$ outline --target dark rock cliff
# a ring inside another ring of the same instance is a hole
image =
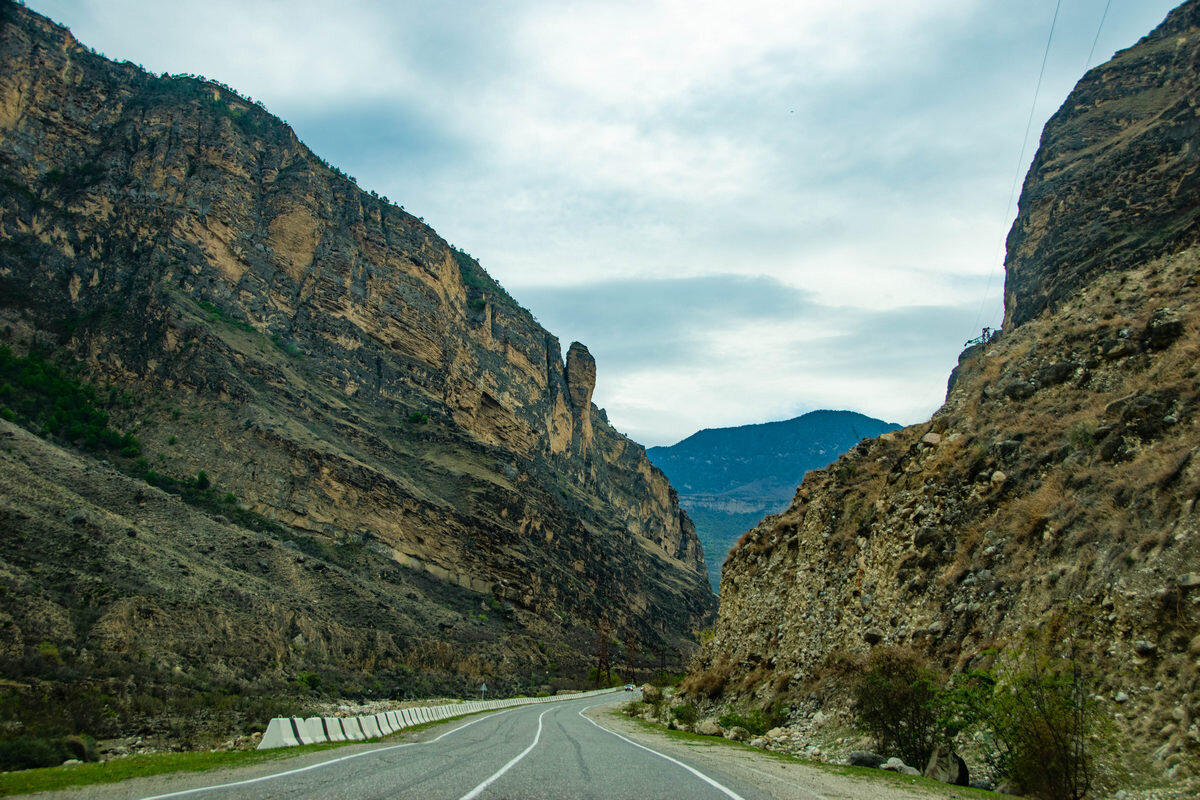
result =
[[[1200,531],[1200,388],[1200,256],[1195,219],[1200,200],[1196,169],[1200,2],[1188,2],[1142,42],[1089,73],[1046,127],[1009,241],[1006,328],[1002,337],[964,352],[942,409],[930,421],[864,441],[828,468],[809,472],[787,511],[762,521],[732,552],[722,573],[720,621],[688,680],[694,696],[713,703],[784,704],[796,721],[846,708],[846,698],[828,687],[839,654],[862,654],[881,646],[913,647],[949,671],[990,666],[1036,641],[1053,651],[1069,642],[1101,676],[1102,703],[1136,753],[1177,781],[1189,776],[1200,741]]]
[[[1007,239],[1005,329],[1011,329],[1070,298],[1098,274],[1123,270],[1200,241],[1200,174],[1198,97],[1200,93],[1200,51],[1190,41],[1200,23],[1200,8],[1188,3],[1175,10],[1151,35],[1085,75],[1044,129],[1041,145],[1024,184],[1017,217]]]
[[[0,330],[14,353],[39,352],[111,391],[113,420],[142,441],[144,461],[123,471],[187,477],[201,472],[242,509],[311,544],[365,548],[384,560],[370,567],[440,585],[475,608],[419,633],[426,645],[454,644],[463,674],[527,675],[531,667],[588,662],[597,627],[607,625],[632,665],[684,650],[715,610],[695,532],[663,474],[646,460],[643,448],[614,430],[590,400],[597,368],[584,346],[573,344],[565,365],[559,344],[467,255],[452,248],[421,220],[358,186],[310,152],[279,119],[223,87],[191,77],[160,77],[92,54],[61,27],[6,2],[0,37]],[[265,660],[282,673],[340,663],[338,641],[353,639],[356,664],[414,662],[404,647],[381,646],[367,657],[374,637],[403,633],[421,592],[376,587],[389,606],[386,615],[332,614],[270,558],[248,568],[267,571],[300,606],[273,611],[284,630],[300,619],[310,655],[285,649]],[[62,586],[92,574],[52,548],[40,568],[0,549],[24,590],[0,596],[0,605],[29,642],[39,641],[39,602],[78,617],[70,592],[48,595],[36,575],[62,570]],[[157,607],[174,602],[169,585],[147,580],[146,595],[131,582],[112,595],[87,599],[88,612],[69,634],[74,648],[105,649],[93,636],[130,603]],[[253,650],[253,637],[236,627],[197,635],[187,621],[164,615],[153,629],[130,628],[125,650],[142,648],[172,661],[172,633],[232,638]],[[214,595],[207,613],[238,617]],[[491,614],[482,631],[461,632]]]

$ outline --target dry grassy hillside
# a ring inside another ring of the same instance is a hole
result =
[[[1006,331],[997,340],[965,350],[951,379],[946,403],[929,422],[864,442],[827,469],[807,475],[788,511],[768,518],[744,536],[723,567],[720,622],[687,681],[691,696],[705,703],[792,709],[792,718],[849,707],[845,669],[875,651],[908,647],[946,674],[999,667],[1032,650],[1058,658],[1069,653],[1088,665],[1104,717],[1114,720],[1130,753],[1176,781],[1195,773],[1200,744],[1200,381],[1200,248],[1195,247],[1198,149],[1196,64],[1200,46],[1200,3],[1182,5],[1157,32],[1088,75],[1047,126],[1009,243]]]

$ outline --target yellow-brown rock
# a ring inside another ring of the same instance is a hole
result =
[[[186,478],[202,471],[239,509],[264,523],[271,558],[221,563],[230,586],[239,570],[268,571],[304,609],[263,599],[267,626],[282,626],[308,643],[299,649],[267,636],[274,672],[428,663],[453,676],[458,663],[490,671],[489,682],[527,677],[531,667],[586,668],[602,619],[617,638],[678,660],[716,608],[695,534],[661,472],[591,407],[595,362],[580,344],[564,359],[558,342],[470,258],[404,209],[359,187],[308,150],[285,124],[227,88],[193,77],[159,77],[90,53],[58,25],[6,2],[0,30],[0,328],[18,356],[40,347],[104,388],[112,421],[143,441],[145,464],[125,463],[125,472]],[[88,622],[76,624],[71,647],[170,650],[173,635],[219,647],[219,620],[244,624],[217,593],[195,588],[186,603],[158,579],[136,598],[126,586],[89,600]],[[363,614],[358,600],[313,612],[315,583],[336,573],[388,602],[386,614]],[[0,594],[0,625],[11,625],[47,591],[30,576],[21,596]],[[279,543],[295,540],[309,556],[303,567],[277,565]],[[419,635],[430,651],[416,656],[408,638]],[[14,558],[8,535],[0,543],[0,560]],[[132,625],[143,605],[155,625]],[[650,656],[630,652],[630,663],[650,664]],[[54,536],[55,524],[44,522],[38,536]],[[212,616],[212,626],[179,616]],[[217,659],[234,673],[249,667]]]

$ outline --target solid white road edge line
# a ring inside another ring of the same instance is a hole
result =
[[[649,752],[681,767],[728,796],[733,800],[745,800],[741,796],[713,779],[707,776],[690,766],[674,758],[632,740],[601,725],[584,714],[586,708],[579,711],[579,716],[600,729],[622,740],[631,745]]]
[[[515,711],[525,706],[518,706],[495,713],[487,714],[451,730],[427,742],[414,742],[377,748],[332,759],[300,768],[230,783],[195,788],[141,798],[141,800],[161,800],[222,789],[244,786],[297,774],[317,769],[364,756],[373,755],[393,750],[435,743],[448,736],[482,721]]]
[[[490,785],[518,763],[538,745],[543,728],[543,717],[553,709],[547,709],[538,716],[538,727],[533,742],[523,751],[511,760],[499,770],[466,794],[459,800],[472,800],[477,797]]]

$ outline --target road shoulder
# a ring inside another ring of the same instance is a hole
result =
[[[623,715],[619,705],[607,704],[588,709],[585,714],[601,726],[663,754],[686,762],[703,771],[706,766],[719,769],[759,788],[778,800],[838,800],[846,798],[878,798],[882,800],[928,800],[932,798],[1002,798],[1006,796],[963,788],[881,771],[878,776],[867,774],[838,774],[849,769],[830,765],[816,766],[792,757],[753,748],[714,737],[705,737],[677,732]]]

